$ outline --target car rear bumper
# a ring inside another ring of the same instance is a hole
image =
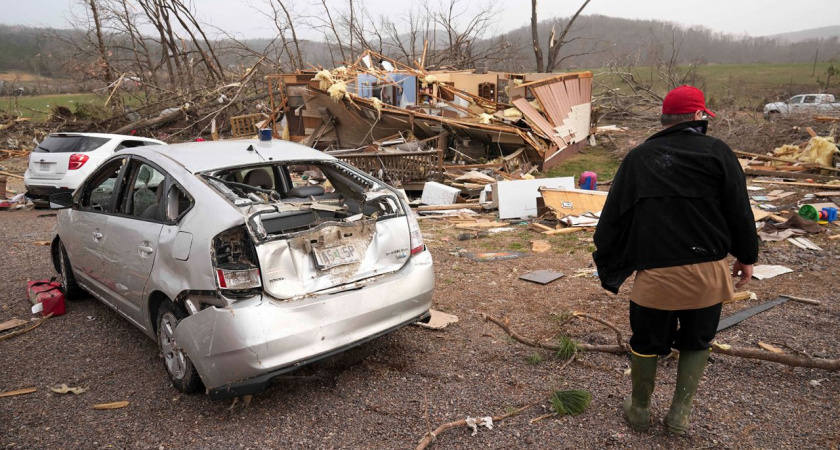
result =
[[[34,184],[30,185],[25,185],[28,194],[31,197],[48,197],[53,194],[63,191],[72,191],[73,188],[56,185],[52,185]]]
[[[238,302],[228,308],[207,308],[182,320],[175,330],[174,338],[191,358],[212,400],[221,399],[260,392],[269,384],[272,378],[312,362],[338,353],[423,319],[431,306],[434,284],[434,273],[430,253],[424,252],[410,259],[402,269],[358,288],[330,294],[313,295],[293,300],[277,300],[267,295]]]

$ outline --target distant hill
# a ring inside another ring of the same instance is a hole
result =
[[[840,25],[835,25],[793,32],[770,35],[765,37],[772,39],[784,40],[790,42],[799,42],[811,39],[823,39],[835,37],[840,37]]]

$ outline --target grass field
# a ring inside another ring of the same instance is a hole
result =
[[[17,115],[16,110],[22,116],[31,118],[37,121],[45,120],[51,109],[57,106],[64,106],[68,108],[72,111],[75,111],[77,105],[84,103],[99,105],[104,104],[104,99],[94,94],[89,93],[85,94],[60,94],[33,96],[9,97],[2,98],[0,101],[0,109],[12,114]]]
[[[612,153],[603,147],[587,147],[583,151],[570,157],[557,166],[540,175],[541,178],[562,177],[570,176],[575,177],[575,183],[582,172],[587,171],[591,171],[596,173],[599,181],[605,181],[613,178],[619,166],[619,161]]]
[[[696,70],[696,78],[685,81],[704,89],[710,104],[713,108],[734,106],[755,109],[767,102],[785,100],[796,94],[822,92],[840,94],[840,77],[836,76],[831,81],[829,88],[825,89],[826,74],[829,67],[833,64],[835,68],[840,69],[840,63],[832,63],[822,62],[815,65],[811,63],[789,64],[741,64],[735,65],[711,64],[698,66]],[[666,83],[652,67],[635,68],[633,74],[635,79],[643,84],[652,86],[655,91],[662,93],[666,91]],[[629,93],[630,89],[621,83],[618,77],[609,73],[609,69],[593,69],[598,82],[610,88],[615,88],[622,93]],[[680,71],[685,72],[686,68],[681,66]]]

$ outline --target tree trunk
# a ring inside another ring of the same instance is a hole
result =
[[[543,72],[543,55],[539,41],[538,32],[537,0],[531,0],[531,7],[532,11],[531,18],[531,23],[532,41],[536,62],[535,70],[538,74]]]
[[[95,0],[89,0],[89,2],[94,22],[97,41],[98,51],[101,63],[104,67],[104,80],[110,84],[113,80],[113,75],[107,56],[107,52],[103,38],[101,27],[101,21],[99,15],[99,11]]]

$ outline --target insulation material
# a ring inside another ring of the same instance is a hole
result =
[[[492,115],[484,113],[483,113],[479,115],[479,123],[484,124],[490,124],[493,117]]]
[[[423,88],[429,87],[428,86],[428,85],[432,85],[438,82],[437,78],[433,75],[426,75],[425,77],[421,78],[421,83]]]
[[[339,81],[332,84],[327,91],[332,99],[337,102],[345,98],[349,99],[349,95],[347,91],[346,85],[343,81]]]
[[[813,163],[817,163],[824,166],[832,166],[833,155],[838,152],[838,148],[831,137],[827,138],[818,136],[811,138],[807,146],[798,158],[799,161]]]
[[[323,90],[328,90],[335,82],[334,78],[333,78],[331,73],[327,70],[321,70],[314,76],[313,80],[319,82],[319,88]]]
[[[503,111],[503,116],[512,118],[515,117],[520,117],[522,116],[522,112],[518,109],[514,107],[510,107],[512,108],[508,108]]]

